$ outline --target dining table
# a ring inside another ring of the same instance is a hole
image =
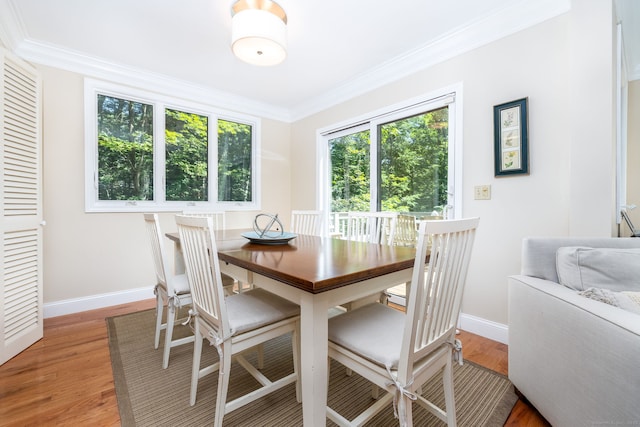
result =
[[[415,255],[415,248],[375,244],[345,240],[333,237],[298,235],[289,241],[276,244],[262,244],[244,237],[252,230],[215,230],[216,245],[222,273],[229,275],[240,282],[263,288],[300,306],[300,371],[302,398],[303,426],[325,427],[328,383],[328,320],[331,309],[342,304],[364,300],[393,286],[411,281]],[[184,267],[179,242],[178,233],[166,233],[175,244],[176,274]]]

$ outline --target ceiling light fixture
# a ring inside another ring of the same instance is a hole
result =
[[[254,65],[265,66],[277,65],[286,58],[286,30],[287,16],[281,6],[270,0],[238,0],[232,7],[232,49],[235,55],[241,60]]]

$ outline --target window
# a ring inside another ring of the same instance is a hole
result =
[[[251,117],[214,111],[211,107],[175,100],[160,96],[87,79],[85,87],[86,133],[86,211],[142,211],[152,209],[158,211],[174,211],[196,207],[214,210],[259,210],[257,173],[259,120]]]
[[[412,100],[321,131],[320,144],[326,160],[321,160],[326,177],[319,178],[328,187],[321,192],[320,204],[332,213],[330,229],[336,232],[340,229],[340,218],[350,211],[391,211],[412,214],[419,218],[435,214],[454,218],[459,201],[455,194],[455,184],[460,178],[460,151],[461,138],[456,138],[456,124],[462,121],[455,116],[461,113],[461,108],[456,108],[456,90],[449,90]]]

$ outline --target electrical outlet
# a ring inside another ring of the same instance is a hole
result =
[[[482,185],[480,186],[475,186],[474,189],[474,199],[477,200],[490,200],[491,198],[491,186],[489,185]]]

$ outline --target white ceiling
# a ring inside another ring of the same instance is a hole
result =
[[[360,0],[278,0],[288,15],[288,57],[282,64],[272,67],[258,67],[243,63],[234,57],[230,49],[231,11],[232,0],[0,0],[0,38],[4,45],[30,61],[85,73],[92,76],[126,81],[141,87],[152,85],[169,86],[186,94],[193,93],[227,107],[241,105],[269,117],[290,120],[302,117],[355,96],[451,57],[568,11],[571,0],[404,0],[382,1]],[[619,0],[638,16],[638,0]]]

